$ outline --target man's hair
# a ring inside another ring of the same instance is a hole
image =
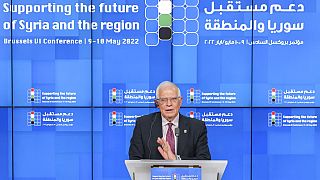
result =
[[[177,89],[178,95],[180,98],[181,94],[179,87],[175,84],[169,81],[164,81],[162,82],[161,82],[158,86],[156,90],[156,99],[160,98],[159,97],[159,92],[161,88],[168,87],[173,87]]]

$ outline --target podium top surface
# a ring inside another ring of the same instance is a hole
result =
[[[153,166],[167,166],[165,165],[172,166],[193,166],[197,165],[200,166],[203,172],[210,172],[217,173],[222,177],[228,162],[227,160],[125,160],[125,163],[127,167],[129,174],[132,175],[134,171],[135,172],[142,171],[151,171],[147,169],[149,169]]]
[[[137,167],[143,167],[155,165],[199,165],[202,167],[211,167],[214,165],[221,165],[219,166],[227,165],[227,160],[125,160],[125,164],[127,165],[132,164],[130,165],[134,165]]]

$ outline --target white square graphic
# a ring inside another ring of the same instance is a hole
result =
[[[172,12],[172,2],[170,1],[161,0],[160,2],[159,0],[158,6],[158,10],[160,14],[171,14]]]

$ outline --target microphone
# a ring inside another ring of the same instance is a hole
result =
[[[147,145],[149,152],[149,158],[147,159],[151,159],[151,154],[150,141],[151,139],[153,126],[155,122],[157,115],[157,113],[156,113],[151,125],[149,133],[149,136],[148,140]]]
[[[180,133],[180,129],[178,127],[176,128],[175,129],[175,134],[177,142],[177,143],[176,143],[178,147],[178,139]],[[178,152],[176,154],[176,158],[177,160],[181,160],[180,155],[178,155]],[[177,151],[179,150],[178,149],[177,147]]]

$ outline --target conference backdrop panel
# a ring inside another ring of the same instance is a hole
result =
[[[114,12],[102,13],[98,11],[92,14],[92,21],[95,22],[111,24],[113,28],[98,29],[92,32],[92,39],[97,42],[92,44],[93,62],[93,106],[116,107],[122,106],[131,107],[153,107],[153,101],[156,95],[155,91],[158,84],[165,80],[171,80],[172,64],[171,66],[172,43],[171,39],[159,40],[158,35],[158,24],[157,20],[150,20],[146,21],[145,6],[145,1],[141,0],[137,1],[132,0],[124,1],[119,1],[113,0],[107,2],[101,0],[92,2],[97,7],[110,8],[109,6],[114,5],[120,6],[125,5],[138,7],[136,11],[134,8],[127,13]],[[155,32],[147,33],[149,28],[153,28]],[[157,19],[157,11],[155,11]],[[151,21],[151,25],[147,24]]]
[[[159,110],[154,107],[157,85],[164,80],[174,81],[180,88],[183,99],[181,114],[206,122],[212,159],[229,160],[224,179],[262,180],[293,179],[319,179],[319,132],[318,128],[320,75],[318,71],[320,54],[319,47],[319,5],[316,0],[306,1],[226,1],[175,0],[171,1],[145,0],[76,1],[47,0],[43,1],[2,1],[0,45],[0,114],[2,118],[0,153],[0,179],[22,179],[129,179],[124,162],[128,157],[129,144],[136,118]],[[32,5],[50,3],[70,7],[72,11],[32,13],[5,12],[8,5]],[[46,28],[46,21],[50,24],[66,22],[65,29]],[[42,28],[27,26],[27,22],[40,22]],[[82,12],[75,12],[76,2],[82,8]],[[90,12],[90,5],[96,8],[94,12]],[[17,27],[6,28],[10,24]],[[68,45],[70,41],[78,43]]]
[[[184,1],[173,1],[173,4],[177,3],[177,6],[173,8],[173,14],[177,16],[177,20],[173,20],[173,29],[178,29],[182,27],[180,21],[184,21],[185,32],[185,43],[182,45],[173,43],[172,61],[173,65],[173,81],[178,83],[186,100],[183,106],[190,107],[250,107],[251,97],[251,57],[252,47],[247,42],[251,42],[252,36],[251,30],[237,30],[233,28],[234,24],[245,24],[250,22],[253,14],[246,12],[227,11],[226,9],[220,12],[219,7],[224,9],[232,1],[221,1],[217,2],[209,1],[201,1],[185,0],[185,19],[178,16],[181,7],[179,3]],[[252,1],[240,1],[243,7],[251,5]],[[193,35],[197,37],[196,43],[192,44]],[[179,36],[173,36],[173,42]],[[232,6],[237,4],[230,4]]]
[[[305,179],[320,180],[320,174],[318,170],[320,165],[320,148],[319,144],[320,134],[320,130],[318,126],[318,120],[320,113],[320,108],[279,108],[273,107],[271,108],[254,108],[252,112],[252,175],[253,179],[266,180],[272,180],[289,179],[294,180]]]
[[[0,106],[11,106],[12,104],[12,99],[11,78],[11,46],[5,43],[11,39],[11,32],[3,29],[4,28],[0,28],[0,39],[1,37],[0,46],[0,80],[1,84],[0,89],[0,98],[1,96]],[[11,17],[10,13],[9,15],[4,15],[0,12],[1,16],[0,17],[0,24],[2,25],[6,22],[10,21]],[[1,0],[0,2],[3,3],[4,1],[5,0]]]
[[[11,180],[12,178],[12,109],[10,108],[0,108],[1,125],[0,128],[0,175],[0,179],[7,180]]]
[[[69,22],[76,21],[81,19],[90,21],[90,14],[84,13],[72,13],[68,16],[68,11],[63,12],[49,13],[51,12],[22,14],[14,13],[12,15],[13,22],[18,20],[19,27],[12,31],[12,38],[20,42],[12,44],[13,76],[13,82],[14,88],[13,93],[15,106],[89,106],[91,102],[91,46],[84,44],[70,44],[71,41],[78,41],[84,38],[90,38],[91,31],[81,31],[77,29],[55,30],[54,23],[62,21]],[[11,5],[27,5],[50,4],[68,5],[70,2],[59,0],[46,0],[41,2],[35,1],[14,1]],[[42,24],[41,29],[33,28],[38,26],[27,24],[33,21],[38,22],[39,20]],[[84,1],[85,4],[91,1]],[[24,40],[22,43],[18,40]]]
[[[23,180],[36,179],[75,179],[84,180],[91,179],[92,171],[92,140],[91,109],[83,108],[15,108],[13,118],[13,157],[14,178]]]
[[[107,4],[101,1],[94,1],[93,4],[100,9],[92,14],[92,22],[99,22],[102,27],[92,31],[92,40],[96,42],[92,44],[93,58],[93,72],[94,106],[114,107],[127,106],[148,107],[152,106],[155,93],[156,85],[163,80],[170,80],[176,82],[181,88],[182,95],[185,99],[183,107],[250,107],[251,97],[251,55],[252,47],[246,42],[251,42],[252,35],[250,31],[232,31],[221,29],[212,29],[216,18],[228,21],[235,19],[242,23],[250,21],[252,14],[235,12],[230,14],[211,13],[212,2],[188,0],[184,1],[161,2],[150,0],[145,1],[111,1]],[[105,11],[112,4],[115,8],[124,5],[137,7],[137,9],[132,8],[125,12],[118,12],[112,9],[106,13],[101,13],[101,8]],[[110,24],[110,28],[104,28],[104,24]],[[250,5],[251,1],[244,4]],[[222,7],[228,3],[222,3]]]
[[[272,1],[266,1],[270,3],[270,11],[254,13],[254,18],[258,21],[264,21],[268,22],[268,28],[271,32],[265,32],[261,33],[254,31],[252,44],[253,48],[253,91],[252,95],[253,99],[253,106],[258,107],[319,107],[320,102],[319,99],[320,75],[317,68],[320,66],[319,57],[320,56],[319,45],[320,36],[318,32],[320,27],[319,23],[315,23],[319,18],[319,7],[316,0],[307,1],[299,0],[294,2],[290,1],[280,2],[278,6]]]

